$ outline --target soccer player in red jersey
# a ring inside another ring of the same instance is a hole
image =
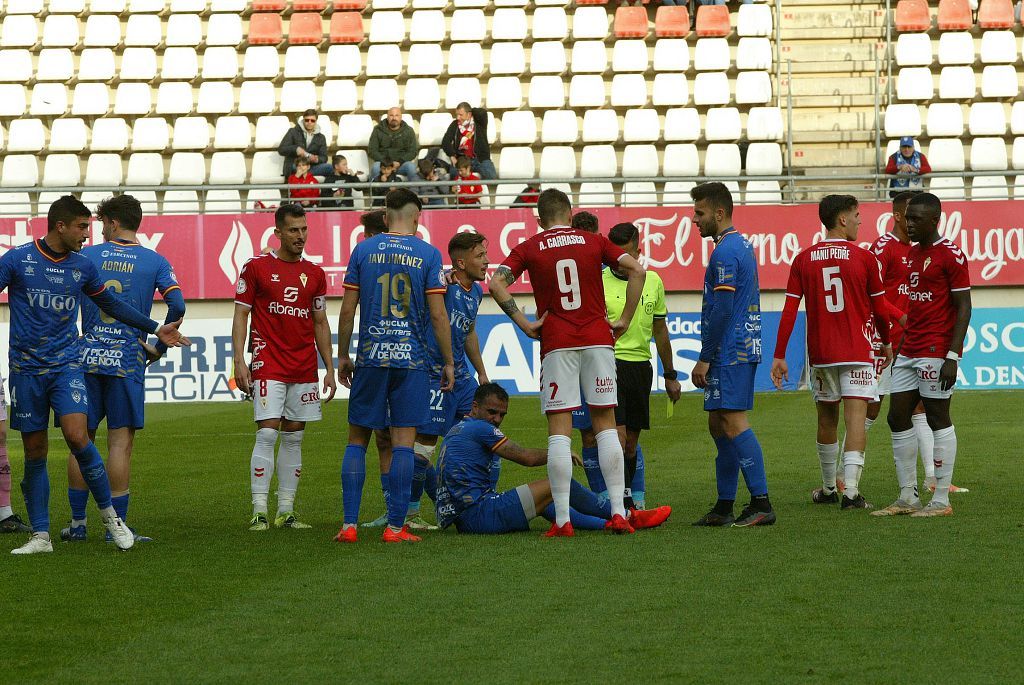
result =
[[[274,469],[274,451],[280,430],[281,444],[277,452],[278,508],[274,526],[299,529],[311,528],[296,517],[294,502],[301,471],[301,445],[306,422],[321,420],[321,395],[318,389],[317,352],[328,371],[323,383],[324,401],[330,401],[336,392],[331,345],[331,332],[326,313],[326,277],[323,269],[302,257],[308,233],[305,211],[298,205],[285,203],[275,212],[275,235],[280,241],[280,249],[253,258],[244,265],[237,283],[232,331],[235,382],[242,392],[253,395],[257,431],[250,472],[253,509],[249,530],[262,531],[269,529],[267,502]],[[245,363],[244,354],[247,334],[251,335],[252,359],[251,367]]]
[[[811,492],[814,503],[839,503],[836,481],[836,464],[839,451],[838,437],[839,405],[842,401],[847,432],[843,458],[846,489],[840,506],[844,509],[871,508],[859,491],[859,481],[864,462],[866,439],[864,424],[868,403],[876,397],[876,381],[872,340],[877,330],[882,339],[885,357],[883,368],[893,361],[885,299],[877,259],[855,243],[860,222],[857,198],[849,195],[827,195],[819,202],[819,217],[826,230],[825,240],[799,253],[793,262],[786,292],[787,299],[780,324],[771,372],[772,379],[780,390],[788,375],[785,353],[801,299],[806,297],[808,354],[811,366],[810,383],[818,414],[817,444],[823,487]]]
[[[581,393],[590,407],[601,467],[607,485],[612,514],[609,529],[622,533],[632,532],[624,507],[624,475],[623,452],[615,425],[616,371],[613,349],[614,337],[626,331],[632,319],[643,289],[646,274],[640,263],[602,236],[571,228],[572,206],[566,194],[556,189],[547,189],[539,195],[537,208],[542,231],[518,245],[497,269],[489,285],[494,300],[527,336],[541,340],[541,401],[548,420],[548,473],[555,509],[555,520],[547,536],[573,536],[569,515],[569,499],[572,471],[570,444],[573,410],[581,407]],[[608,323],[600,264],[613,266],[628,278],[625,305],[620,319]],[[507,289],[525,271],[529,271],[539,318],[531,323],[520,310]]]
[[[916,517],[947,516],[953,514],[948,499],[957,447],[956,435],[950,416],[951,396],[957,379],[958,365],[971,315],[970,277],[966,257],[959,248],[937,232],[942,203],[934,194],[922,193],[911,198],[906,208],[906,223],[910,239],[916,243],[909,251],[909,310],[904,341],[892,371],[892,393],[888,417],[900,491],[899,497],[893,504],[877,513],[881,515],[909,514]],[[912,416],[918,402],[923,402],[928,423],[933,432],[936,486],[932,500],[923,509],[917,492],[916,467],[917,441],[914,434]]]

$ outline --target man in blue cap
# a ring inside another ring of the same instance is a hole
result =
[[[891,189],[890,194],[893,198],[897,194],[906,190],[923,190],[922,176],[931,172],[931,168],[925,156],[919,151],[915,149],[914,140],[911,136],[905,136],[900,139],[900,149],[890,156],[885,170],[886,174],[892,176],[889,185]]]

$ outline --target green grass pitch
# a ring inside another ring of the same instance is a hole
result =
[[[0,604],[5,636],[1,682],[419,682],[964,683],[1019,683],[1022,652],[1021,550],[1024,537],[1020,504],[1020,393],[962,392],[952,406],[960,444],[955,481],[972,492],[953,496],[955,515],[947,519],[880,519],[810,503],[808,494],[818,483],[813,406],[806,392],[759,396],[751,420],[764,448],[778,525],[759,529],[694,529],[690,525],[714,499],[712,450],[698,396],[686,396],[666,420],[661,396],[653,400],[654,427],[643,441],[648,461],[648,504],[672,504],[675,513],[665,527],[626,538],[585,532],[573,540],[543,540],[541,520],[531,533],[487,538],[428,532],[421,545],[386,546],[368,529],[354,547],[333,543],[341,511],[339,472],[344,440],[344,402],[331,402],[322,423],[307,428],[298,509],[314,530],[249,533],[248,463],[253,437],[250,404],[150,405],[147,428],[137,437],[130,522],[156,541],[121,554],[103,543],[98,515],[90,503],[90,540],[83,544],[55,543],[55,553],[15,559],[5,552],[25,541],[22,536],[3,536]],[[871,431],[863,492],[880,506],[896,495],[888,430],[882,422]],[[521,444],[544,446],[546,434],[536,399],[514,397],[505,431]],[[55,536],[68,518],[63,443],[51,432],[51,531]],[[362,518],[376,517],[382,506],[372,449]],[[505,462],[502,487],[546,476]],[[9,437],[15,484],[23,471],[19,435]],[[15,485],[15,511],[25,512]]]

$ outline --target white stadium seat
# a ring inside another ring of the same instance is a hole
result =
[[[701,38],[696,41],[693,64],[696,71],[725,71],[730,67],[731,63],[729,46],[726,38]]]
[[[79,14],[85,10],[85,0],[48,0],[47,8],[50,13],[56,13]]]
[[[584,178],[613,177],[618,175],[618,163],[614,146],[610,145],[599,144],[583,146],[579,168],[579,175]]]
[[[661,172],[657,149],[656,145],[640,144],[626,145],[623,151],[621,175],[625,177],[637,177],[657,175]]]
[[[704,72],[696,75],[693,88],[694,104],[699,105],[725,105],[730,103],[729,81],[725,72]],[[674,74],[657,74],[656,79],[666,76],[677,76]]]
[[[370,77],[379,77],[398,76],[402,71],[402,53],[400,47],[395,44],[378,44],[369,46],[366,55],[366,75]],[[313,47],[314,53],[317,48]]]
[[[93,13],[89,15],[86,21],[84,40],[84,47],[116,47],[121,43],[122,31],[120,18],[115,15]]]
[[[239,66],[238,53],[234,47],[221,46],[217,47],[208,47],[204,52],[202,62],[202,80],[228,79],[232,80],[238,77]]]
[[[105,48],[85,48],[80,55],[78,73],[78,79],[85,81],[110,81],[116,73],[113,49]]]
[[[884,135],[889,138],[893,138],[905,136],[919,136],[922,132],[922,125],[920,113],[917,105],[913,104],[901,103],[903,104],[891,104],[886,108],[884,116]]]
[[[936,177],[929,179],[928,190],[942,200],[961,200],[965,199],[965,188],[963,178],[945,177]]]
[[[92,128],[92,138],[89,145],[91,150],[107,152],[122,152],[128,148],[129,136],[129,128],[125,119],[119,118],[102,118],[94,121]]]
[[[471,77],[456,77],[449,79],[445,87],[445,109],[453,111],[460,102],[479,103],[482,101],[482,94],[480,86],[479,79]]]
[[[940,34],[938,50],[938,60],[940,65],[969,65],[973,64],[975,57],[973,37],[969,32],[947,32]]]
[[[332,45],[328,48],[325,69],[325,76],[329,78],[340,77],[352,77],[360,75],[362,71],[362,58],[359,46],[355,45]]]
[[[32,154],[18,155],[4,155],[0,175],[0,187],[33,187],[38,184],[39,176],[38,157]]]
[[[234,13],[220,13],[209,15],[205,35],[205,41],[208,48],[212,46],[229,46],[233,47],[239,45],[243,39],[243,28],[240,14]]]
[[[698,140],[701,136],[702,128],[698,111],[694,108],[670,108],[665,114],[664,132],[663,136],[666,142],[671,141],[685,141],[690,142]]]
[[[895,52],[896,64],[901,67],[914,66],[929,66],[933,59],[931,37],[926,33],[901,33],[897,40]]]
[[[541,140],[544,144],[553,143],[571,144],[576,142],[579,134],[579,127],[575,111],[570,110],[546,110],[543,117]]]
[[[169,10],[173,13],[202,13],[207,10],[208,0],[170,0],[170,5]]]
[[[735,84],[735,100],[737,104],[768,104],[772,98],[772,90],[771,79],[767,71],[746,71],[738,74]]]
[[[930,69],[926,67],[904,67],[899,70],[897,77],[897,99],[902,100],[930,100],[934,93],[934,86]]]
[[[114,114],[131,115],[146,115],[152,110],[153,102],[152,90],[148,83],[121,82],[115,91]]]
[[[605,182],[585,182],[580,184],[579,191],[579,206],[584,207],[590,207],[613,206],[617,204],[616,198],[612,184]]]
[[[161,114],[187,114],[191,112],[193,107],[193,95],[191,83],[186,82],[162,82],[159,87],[157,94],[156,113]],[[243,83],[242,88],[243,96],[249,83]]]
[[[994,102],[976,102],[971,105],[969,117],[969,130],[972,136],[1002,136],[1006,134],[1007,124],[1005,111],[1002,103]]]
[[[488,82],[486,94],[486,105],[490,110],[516,109],[522,106],[523,100],[522,86],[518,77],[512,76],[492,76]]]
[[[86,166],[84,185],[92,187],[114,187],[122,184],[123,171],[121,155],[112,153],[98,153],[89,155]]]
[[[37,81],[56,81],[65,82],[71,80],[75,72],[74,59],[72,52],[65,48],[55,48],[51,49],[44,49],[39,53],[36,76]]]
[[[965,171],[965,159],[963,145],[959,138],[933,138],[930,142],[926,155],[933,171]]]
[[[622,206],[655,206],[658,204],[656,188],[654,182],[632,181],[630,182],[625,182],[622,187]]]
[[[501,145],[532,145],[538,139],[536,119],[531,111],[506,111],[501,118]]]
[[[1024,135],[1024,101],[1013,102],[1011,110],[1010,123],[1011,132],[1015,135]]]
[[[1018,54],[1017,41],[1012,31],[987,30],[982,33],[980,56],[982,64],[1015,64]]]
[[[276,78],[280,73],[281,65],[277,47],[262,45],[248,47],[244,53],[243,74],[243,79],[264,78]]]
[[[1011,167],[1016,170],[1024,169],[1024,137],[1018,137],[1014,139],[1012,150]]]
[[[347,112],[358,109],[358,104],[356,85],[354,81],[346,79],[342,80],[328,80],[323,84],[321,104],[321,110],[328,112]]]
[[[423,77],[421,78],[411,78],[406,81],[404,107],[408,111],[435,111],[440,105],[440,89],[436,79],[432,77]]]
[[[931,103],[928,108],[926,123],[926,129],[929,137],[960,136],[964,131],[964,117],[961,105],[957,103]]]
[[[175,152],[171,157],[168,174],[168,185],[199,185],[206,183],[206,157],[200,152]]]
[[[746,174],[751,175],[781,175],[783,170],[783,160],[781,147],[778,143],[770,142],[757,142],[749,144],[746,155]]]
[[[773,28],[771,10],[766,4],[741,4],[739,8],[737,22],[737,32],[739,36],[771,36]]]
[[[397,82],[393,79],[367,79],[364,85],[362,110],[370,112],[384,112],[400,103],[399,92]]]
[[[685,39],[679,38],[661,38],[656,41],[654,49],[653,67],[656,72],[668,71],[673,72],[685,72],[690,66],[689,47]]]
[[[946,66],[941,69],[939,84],[939,98],[946,100],[970,100],[974,98],[976,93],[976,85],[975,74],[972,68],[968,66]]]
[[[405,40],[406,32],[404,19],[400,11],[375,11],[370,18],[370,24],[369,39],[371,43],[401,43]]]
[[[4,18],[0,32],[0,47],[32,47],[36,45],[38,39],[39,27],[36,18],[30,15],[15,15],[9,14]]]
[[[79,82],[74,88],[71,113],[77,115],[103,116],[110,108],[110,98],[108,86],[103,83],[83,83]]]
[[[86,148],[89,130],[82,118],[61,118],[52,121],[48,151],[69,152],[80,152]],[[13,124],[18,122],[12,122],[11,131],[15,130]]]
[[[691,177],[700,175],[699,155],[696,145],[691,143],[672,143],[664,147],[663,175],[669,177]]]
[[[118,75],[121,80],[138,81],[150,81],[155,80],[157,73],[157,61],[155,49],[146,47],[124,48],[121,59],[120,71]]]
[[[971,141],[970,168],[974,171],[1001,171],[1008,169],[1008,163],[1006,145],[1002,138],[988,137],[976,137]]]
[[[747,140],[781,140],[784,133],[782,114],[780,107],[753,107],[748,110],[747,129]]]
[[[442,74],[444,70],[444,54],[440,45],[435,44],[417,43],[410,47],[408,53],[408,59],[407,72],[409,76],[425,76],[436,77]]]
[[[972,178],[971,189],[971,200],[1005,200],[1009,199],[1008,189],[1005,176],[980,176]]]
[[[32,90],[30,113],[34,116],[56,116],[64,114],[68,108],[68,96],[66,86],[62,83],[36,83]],[[6,98],[0,98],[0,103],[6,104]],[[4,94],[3,90],[0,90],[0,95]],[[14,105],[19,104],[15,101]]]
[[[142,185],[147,186],[162,185],[164,181],[164,166],[162,157],[159,153],[151,152],[136,152],[129,157],[125,182],[129,185]]]
[[[402,10],[406,8],[408,4],[408,0],[376,0],[371,3],[373,10]]]
[[[613,110],[601,109],[589,109],[584,113],[582,139],[586,143],[608,142],[613,143],[618,141],[619,135],[619,118]]]
[[[28,192],[6,192],[0,198],[0,214],[10,217],[30,217],[33,213],[31,200]]]
[[[452,120],[451,114],[446,112],[434,112],[423,114],[420,120],[418,134],[418,140],[421,146],[440,146],[443,137]],[[353,124],[352,142],[344,144],[358,146],[367,146],[373,124],[371,120],[369,126],[365,124]],[[495,129],[489,127],[489,137]],[[339,129],[344,128],[339,123]],[[344,114],[341,119],[346,119]]]
[[[198,214],[200,210],[198,195],[197,191],[191,190],[170,190],[164,193],[163,206],[163,213],[168,214]],[[172,180],[168,183],[174,183]]]
[[[576,177],[576,157],[574,149],[570,146],[547,145],[541,152],[539,177],[544,179],[571,178]]]
[[[42,186],[47,187],[78,186],[81,181],[81,170],[78,154],[65,154],[61,153],[47,155],[44,161]]]
[[[693,201],[689,194],[690,190],[696,185],[691,181],[669,181],[664,184],[662,202],[666,206],[692,205]]]
[[[570,70],[575,74],[601,74],[607,69],[608,61],[606,48],[603,41],[576,41],[572,47]]]
[[[736,67],[740,70],[757,70],[766,71],[771,69],[773,61],[771,40],[764,38],[755,38],[741,38],[736,50]]]
[[[162,42],[162,27],[161,18],[154,14],[133,14],[129,16],[126,26],[124,42],[125,46],[156,47]]]
[[[238,190],[224,189],[215,189],[206,191],[203,211],[206,213],[240,213],[244,211],[242,201]]]
[[[170,127],[166,119],[159,117],[147,117],[134,120],[132,134],[132,151],[161,151],[167,149],[170,144]]]
[[[315,82],[307,80],[285,81],[281,88],[279,110],[283,113],[299,113],[311,108],[317,108],[319,104]]]
[[[166,29],[166,46],[188,46],[193,47],[199,45],[203,40],[203,33],[201,19],[198,14],[172,14],[167,18]]]
[[[532,149],[528,147],[520,147],[510,146],[502,148],[498,154],[498,174],[501,179],[522,178],[532,178],[536,177],[534,157]]]
[[[46,146],[46,134],[43,122],[39,119],[15,119],[9,124],[7,151],[12,152],[41,152]]]
[[[164,52],[162,61],[161,77],[166,80],[185,80],[190,81],[198,77],[199,71],[198,57],[194,47],[167,47]]]
[[[1019,89],[1016,67],[1010,64],[1004,65],[993,65],[985,66],[982,75],[982,82],[981,95],[986,98],[1014,98],[1018,95]]]
[[[561,41],[537,41],[531,46],[530,71],[534,74],[562,74],[566,69],[567,64],[565,50]]]
[[[531,79],[529,91],[529,107],[537,109],[556,109],[564,106],[566,97],[564,84],[560,76],[545,75],[543,76],[536,76]]]
[[[608,36],[609,22],[608,14],[603,6],[592,5],[590,6],[578,6],[573,14],[572,29],[573,39],[598,39],[603,40]]]
[[[661,137],[662,128],[656,109],[629,109],[625,115],[623,129],[623,140],[628,143],[637,142],[657,142]]]
[[[738,145],[723,143],[713,143],[708,145],[705,157],[704,175],[709,176],[738,176],[741,172],[741,163]]]
[[[35,70],[33,65],[32,54],[28,49],[2,49],[0,53],[0,79],[5,82],[20,83],[29,81],[33,77]]]
[[[645,41],[637,39],[621,39],[614,42],[612,66],[614,72],[646,72],[649,65],[648,50]]]
[[[42,45],[46,47],[75,47],[79,41],[79,22],[76,16],[64,14],[49,14],[43,23]]]
[[[594,74],[577,74],[572,77],[569,88],[569,106],[573,108],[591,108],[604,106],[606,100],[605,89],[605,82],[602,76]]]
[[[319,50],[316,46],[308,45],[294,45],[288,47],[285,55],[284,78],[305,78],[314,79],[320,76],[320,55]],[[402,64],[399,59],[399,69]]]
[[[533,26],[532,36],[535,41],[547,39],[564,40],[568,35],[568,23],[565,10],[559,7],[538,7],[534,9],[532,20]]]
[[[497,42],[491,44],[489,62],[489,70],[492,75],[520,75],[526,70],[525,52],[522,43],[516,42]],[[604,47],[602,43],[601,47],[603,55]],[[575,46],[574,48],[574,60],[575,58]]]
[[[189,116],[175,119],[173,133],[172,150],[205,150],[210,144],[210,126],[206,119],[202,117]]]
[[[739,110],[733,107],[708,108],[705,127],[705,137],[707,141],[735,141],[742,137],[742,127]]]
[[[487,33],[487,26],[483,10],[479,9],[457,9],[452,13],[450,32],[451,40],[457,42],[481,42],[485,40]]]
[[[460,75],[479,76],[484,70],[484,59],[482,46],[478,43],[466,42],[468,43],[455,43],[451,45],[448,56],[448,74],[454,76]],[[411,66],[413,62],[413,55],[410,51],[409,60]],[[440,47],[434,45],[424,47]],[[440,59],[440,50],[438,55]]]
[[[612,78],[611,91],[611,103],[613,107],[643,107],[648,103],[647,84],[645,77],[641,74],[617,74]]]
[[[525,11],[520,8],[499,7],[495,11],[491,21],[491,38],[496,41],[505,40],[515,40],[520,41],[527,38],[527,21]]]
[[[258,118],[256,122],[254,145],[255,149],[277,149],[285,134],[294,124],[288,117],[281,115],[265,115]]]
[[[248,175],[243,153],[230,151],[214,152],[210,159],[209,184],[245,184]]]
[[[751,180],[746,183],[744,198],[745,204],[781,204],[783,200],[779,182],[778,181],[756,180]]]
[[[369,115],[361,114],[345,114],[340,117],[338,125],[338,136],[337,145],[345,147],[367,146],[375,123]],[[422,139],[423,128],[421,123],[420,132],[420,145],[426,144]]]

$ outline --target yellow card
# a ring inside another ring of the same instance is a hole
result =
[[[666,393],[666,418],[672,418],[674,414],[674,404]]]

